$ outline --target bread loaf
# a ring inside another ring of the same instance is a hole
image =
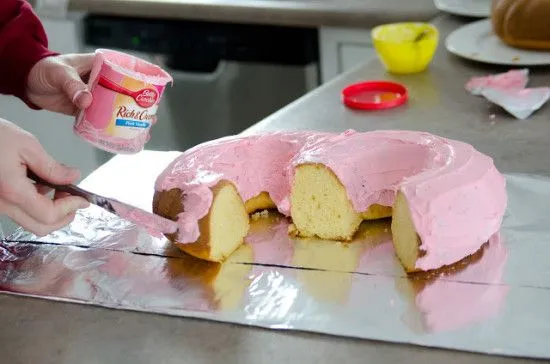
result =
[[[493,31],[503,42],[510,46],[518,48],[538,50],[550,50],[550,27],[547,20],[550,16],[550,0],[492,0],[492,7],[491,16]]]

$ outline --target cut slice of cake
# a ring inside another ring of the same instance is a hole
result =
[[[178,243],[177,235],[167,236],[172,241],[183,251],[198,258],[211,261],[219,262],[224,260],[243,244],[244,238],[249,230],[249,216],[246,211],[243,201],[232,183],[225,181],[221,181],[212,188],[213,198],[208,214],[199,221],[200,236],[197,241],[190,243]],[[155,193],[153,204],[153,213],[175,220],[184,209],[182,192],[178,189]]]
[[[390,217],[392,213],[392,208],[375,204],[371,205],[367,211],[359,212],[355,211],[345,188],[334,173],[327,167],[321,164],[302,164],[296,167],[291,194],[291,214],[294,225],[292,231],[294,235],[304,237],[318,237],[323,239],[342,240],[348,241],[352,239],[363,220],[373,220]]]
[[[296,235],[303,237],[318,237],[323,239],[342,240],[348,241],[352,239],[362,220],[361,214],[354,211],[352,204],[348,198],[346,190],[332,171],[323,165],[319,164],[303,164],[296,167],[291,192],[291,213]]]
[[[391,227],[395,251],[398,258],[405,269],[409,273],[417,271],[416,267],[416,263],[421,253],[419,249],[421,244],[420,239],[417,233],[409,211],[409,207],[405,196],[400,192],[398,192],[394,206]]]

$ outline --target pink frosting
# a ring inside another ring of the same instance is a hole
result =
[[[155,237],[163,237],[163,234],[170,234],[176,232],[178,227],[177,223],[162,217],[130,205],[111,199],[110,202],[115,211],[118,216],[146,229],[149,234]]]
[[[199,236],[198,220],[207,214],[212,201],[211,187],[223,179],[233,182],[245,201],[264,191],[268,192],[282,214],[289,216],[290,206],[289,198],[294,167],[302,163],[322,163],[331,169],[343,184],[356,211],[366,211],[373,203],[390,206],[394,203],[396,192],[400,190],[408,200],[412,218],[422,242],[421,248],[426,253],[417,261],[417,268],[427,270],[450,264],[478,250],[500,227],[507,202],[504,178],[494,166],[492,159],[480,153],[468,144],[439,137],[427,133],[411,131],[380,131],[360,133],[351,130],[340,134],[311,132],[284,132],[242,137],[227,137],[196,146],[175,159],[158,178],[155,187],[157,191],[179,188],[183,191],[185,211],[179,215],[179,242],[184,243],[195,242]]]
[[[508,90],[520,90],[527,86],[529,73],[528,69],[523,69],[519,70],[511,70],[507,72],[499,74],[471,78],[465,85],[466,90],[475,95],[481,95],[484,90],[489,89],[495,89],[503,91]]]

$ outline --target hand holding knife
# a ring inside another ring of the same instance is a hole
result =
[[[58,191],[68,193],[72,195],[82,197],[92,204],[96,205],[122,218],[142,227],[146,228],[148,232],[155,236],[162,236],[162,234],[172,234],[178,231],[178,226],[176,222],[155,214],[119,201],[114,199],[98,195],[85,190],[75,185],[59,185],[53,184],[43,179],[30,170],[26,170],[28,178],[39,184],[43,185]]]

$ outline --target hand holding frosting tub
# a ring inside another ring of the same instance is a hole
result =
[[[30,71],[27,82],[26,96],[29,102],[41,108],[51,111],[74,116],[81,110],[88,108],[92,102],[92,97],[87,85],[83,82],[82,78],[89,75],[94,59],[94,54],[70,54],[48,57],[43,59],[36,64]]]
[[[149,138],[149,130],[156,120],[156,110],[165,85],[173,79],[158,67],[125,54],[107,50],[99,50],[94,54],[73,54],[61,55],[48,49],[48,40],[42,24],[29,4],[23,0],[1,0],[0,5],[0,68],[4,71],[0,80],[0,94],[16,96],[34,110],[44,109],[54,112],[75,116],[74,132],[95,146],[114,153],[135,153],[141,151]],[[43,148],[35,137],[7,120],[0,119],[0,213],[6,215],[27,230],[41,237],[68,224],[73,220],[77,210],[88,206],[88,202],[81,198],[56,193],[53,200],[47,196],[49,190],[32,182],[27,176],[27,170],[31,170],[40,177],[53,184],[72,184],[80,177],[77,169],[67,167],[54,160]]]

